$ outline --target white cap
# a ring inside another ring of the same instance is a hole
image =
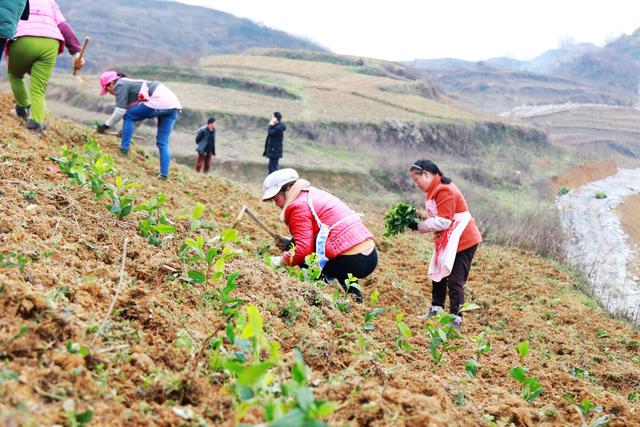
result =
[[[295,181],[299,179],[298,173],[293,168],[286,168],[275,171],[267,176],[264,180],[263,187],[264,192],[262,197],[262,201],[268,200],[276,196],[284,185]]]

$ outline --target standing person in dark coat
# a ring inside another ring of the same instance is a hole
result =
[[[210,117],[207,122],[207,125],[201,127],[197,132],[195,141],[197,145],[196,149],[198,156],[196,163],[196,172],[200,172],[203,168],[203,173],[208,173],[210,168],[212,159],[215,155],[215,148],[216,128],[215,130],[216,120],[214,117]]]
[[[28,20],[29,16],[29,4],[28,0],[0,0],[0,58],[1,60],[7,39],[11,39],[15,36],[18,22],[20,20]]]
[[[269,174],[279,169],[279,160],[283,155],[283,147],[284,131],[286,130],[286,126],[284,122],[282,122],[282,115],[278,112],[274,112],[273,116],[269,124],[268,131],[268,135],[265,142],[265,148],[263,156],[269,158],[269,168],[268,166]]]

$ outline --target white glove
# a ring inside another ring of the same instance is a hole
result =
[[[272,265],[277,267],[282,265],[282,261],[283,257],[281,256],[271,256],[270,259]]]
[[[72,59],[72,67],[74,70],[78,70],[82,69],[85,64],[85,62],[84,58],[80,58],[80,54],[79,52],[72,55],[71,61]]]

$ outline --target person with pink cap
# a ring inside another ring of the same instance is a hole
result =
[[[178,99],[174,93],[158,81],[149,81],[132,79],[114,71],[106,71],[100,77],[101,92],[100,97],[108,93],[115,96],[116,104],[113,113],[109,119],[97,127],[98,133],[105,133],[107,129],[114,127],[121,119],[123,121],[120,150],[123,155],[127,156],[134,131],[135,123],[151,118],[157,118],[157,125],[156,144],[159,150],[160,166],[160,176],[163,180],[168,178],[171,155],[169,144],[170,137],[177,118],[182,108]]]
[[[77,69],[81,69],[84,65],[84,61],[79,54],[81,47],[79,41],[54,0],[30,0],[28,19],[19,22],[14,36],[7,46],[8,60],[8,76],[13,94],[16,100],[16,114],[25,120],[27,128],[37,133],[42,133],[46,128],[44,124],[46,105],[46,93],[49,80],[56,63],[58,55],[64,52],[65,45],[72,56],[72,66]],[[24,79],[25,74],[31,74],[29,93],[27,90]]]

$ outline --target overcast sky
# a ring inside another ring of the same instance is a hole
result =
[[[600,45],[624,33],[629,34],[640,27],[640,0],[392,0],[324,0],[320,1],[296,0],[178,0],[184,3],[202,5],[244,17],[273,28],[309,38],[337,53],[393,60],[409,60],[417,58],[452,57],[474,61],[499,56],[508,56],[519,59],[530,59],[547,50],[558,47],[562,40],[572,39],[576,42],[590,42]]]

